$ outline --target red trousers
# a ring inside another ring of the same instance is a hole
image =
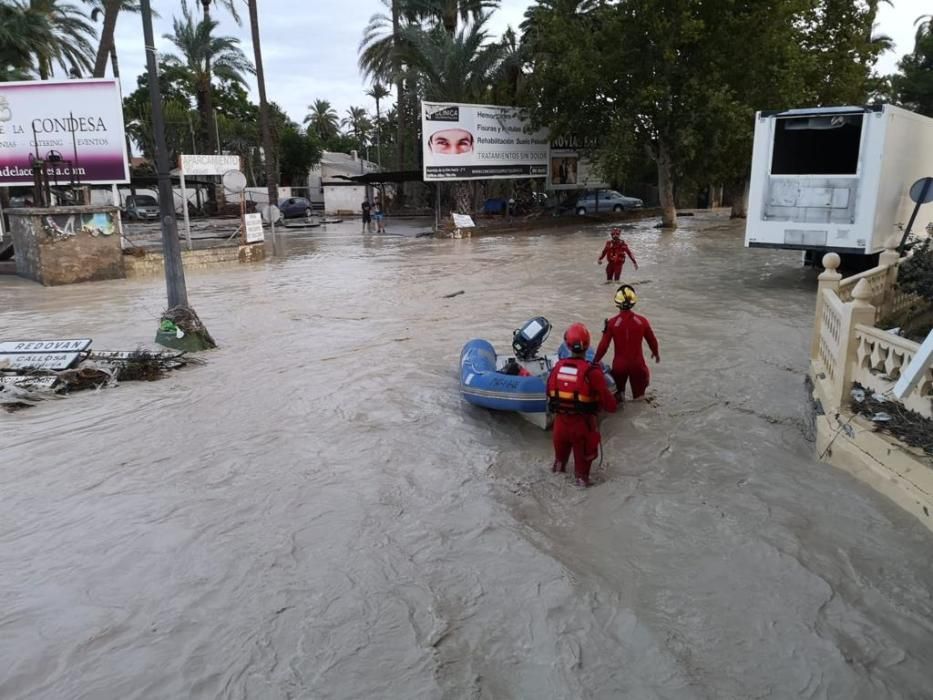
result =
[[[555,460],[563,470],[566,466],[572,450],[574,459],[574,469],[576,478],[582,479],[588,483],[591,464],[597,456],[600,442],[600,434],[597,427],[596,417],[591,415],[576,415],[558,414],[555,418],[553,429],[553,442],[555,454]]]
[[[606,271],[606,280],[612,280],[619,281],[624,262],[623,260],[615,262],[607,260]]]
[[[619,365],[613,364],[611,372],[616,384],[616,389],[619,393],[624,395],[627,382],[631,382],[631,385],[633,398],[639,398],[644,395],[650,381],[650,371],[646,363],[642,362],[641,364],[629,365]]]

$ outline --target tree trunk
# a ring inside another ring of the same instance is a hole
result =
[[[735,182],[732,191],[732,206],[730,218],[747,218],[748,210],[748,204],[749,182],[747,178]]]
[[[269,108],[266,95],[259,29],[257,0],[248,0],[257,83],[260,101],[260,125],[264,154],[264,160],[267,191],[270,205],[277,204],[278,200],[278,191],[276,181],[276,174],[273,161],[273,141],[270,127]]]
[[[454,184],[454,192],[455,204],[457,212],[461,214],[470,214],[472,211],[471,200],[472,191],[470,181],[456,181]]]
[[[95,60],[93,75],[96,79],[105,77],[106,67],[107,61],[110,56],[114,46],[114,38],[115,28],[121,4],[121,0],[105,0],[103,26],[101,32],[99,45]]]
[[[116,49],[114,44],[111,48],[110,55],[111,66],[114,78],[118,80],[120,77],[118,59]]]
[[[677,221],[676,207],[674,197],[671,159],[666,144],[663,140],[659,140],[656,157],[658,176],[659,199],[662,211],[662,228],[677,228]]]

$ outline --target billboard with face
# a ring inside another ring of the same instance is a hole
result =
[[[422,126],[425,181],[485,179],[503,179],[548,177],[548,129],[534,129],[519,108],[496,106],[422,102]]]
[[[0,186],[33,184],[32,164],[35,159],[45,161],[50,181],[96,184],[127,183],[129,177],[122,105],[118,82],[108,79],[11,82],[0,83]]]

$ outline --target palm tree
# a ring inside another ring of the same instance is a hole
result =
[[[213,0],[214,4],[218,4],[227,9],[239,26],[241,22],[234,0]],[[212,54],[209,50],[204,61],[204,65],[208,83],[212,82]],[[210,11],[212,0],[200,0],[204,21],[211,21]],[[212,97],[209,91],[206,95],[206,108],[209,114],[213,112]],[[213,145],[215,153],[220,154],[220,145],[215,132],[211,142]],[[183,4],[186,0],[182,0]]]
[[[374,99],[376,106],[376,126],[375,130],[377,153],[377,161],[381,169],[381,141],[380,136],[382,116],[381,115],[381,101],[390,95],[389,91],[381,82],[375,82],[370,90],[366,92],[366,95]]]
[[[34,10],[28,5],[0,3],[0,80],[5,81],[23,79],[27,79],[38,70],[34,54],[38,47],[45,47],[41,53],[52,53],[56,40],[47,16]]]
[[[48,28],[47,40],[32,47],[27,53],[35,55],[35,66],[42,81],[51,78],[56,64],[64,71],[73,76],[90,71],[92,67],[89,57],[94,53],[91,40],[96,37],[96,33],[87,16],[77,6],[63,3],[58,0],[21,0],[19,6],[21,10],[43,18]]]
[[[117,19],[120,12],[137,14],[141,11],[139,0],[85,0],[92,8],[90,15],[91,19],[96,22],[103,17],[103,24],[93,70],[93,77],[100,78],[104,77],[106,72],[106,64],[108,55],[112,64],[113,78],[119,78],[119,69],[114,36]],[[152,17],[158,17],[158,12],[152,11]]]
[[[173,33],[163,35],[176,46],[181,54],[181,58],[171,55],[165,57],[166,64],[185,68],[194,89],[198,111],[201,116],[201,140],[203,144],[212,143],[210,125],[212,117],[211,83],[212,75],[209,63],[213,58],[213,76],[232,83],[245,84],[245,75],[254,72],[252,65],[239,47],[239,38],[213,35],[218,23],[207,18],[196,22],[186,4],[182,3],[182,18],[173,18]]]
[[[260,100],[260,127],[262,146],[264,153],[264,163],[267,191],[270,206],[278,203],[277,181],[273,156],[273,144],[268,103],[266,93],[260,41],[260,34],[258,20],[258,0],[248,0],[248,6],[259,96]]]
[[[422,18],[431,20],[436,23],[440,24],[449,35],[454,35],[460,21],[465,23],[478,20],[484,15],[498,8],[501,0],[406,0],[410,10],[416,13]]]
[[[304,118],[304,123],[309,125],[310,127],[323,143],[337,135],[339,130],[339,117],[329,101],[318,99],[308,107],[309,111],[308,115]]]
[[[413,68],[419,72],[424,86],[426,99],[434,101],[461,102],[482,101],[488,97],[505,53],[505,44],[491,43],[489,34],[484,27],[490,15],[483,15],[476,21],[470,23],[453,35],[448,34],[445,28],[438,26],[428,31],[409,29],[406,33],[406,41],[411,46],[408,59]]]
[[[341,121],[341,125],[346,128],[348,132],[359,144],[360,150],[364,149],[373,127],[372,123],[364,107],[350,107],[347,111],[347,116]]]

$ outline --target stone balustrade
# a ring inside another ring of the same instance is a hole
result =
[[[844,280],[837,271],[840,263],[838,255],[831,253],[823,257],[825,271],[820,275],[811,353],[811,374],[828,411],[842,411],[847,406],[852,385],[856,382],[883,395],[888,394],[902,371],[914,357],[919,347],[917,343],[874,327],[878,318],[903,309],[917,301],[913,296],[897,292],[895,287],[897,263],[888,253],[897,253],[886,249],[879,266]],[[920,383],[902,402],[908,408],[928,418],[933,418],[933,370],[928,369]]]

